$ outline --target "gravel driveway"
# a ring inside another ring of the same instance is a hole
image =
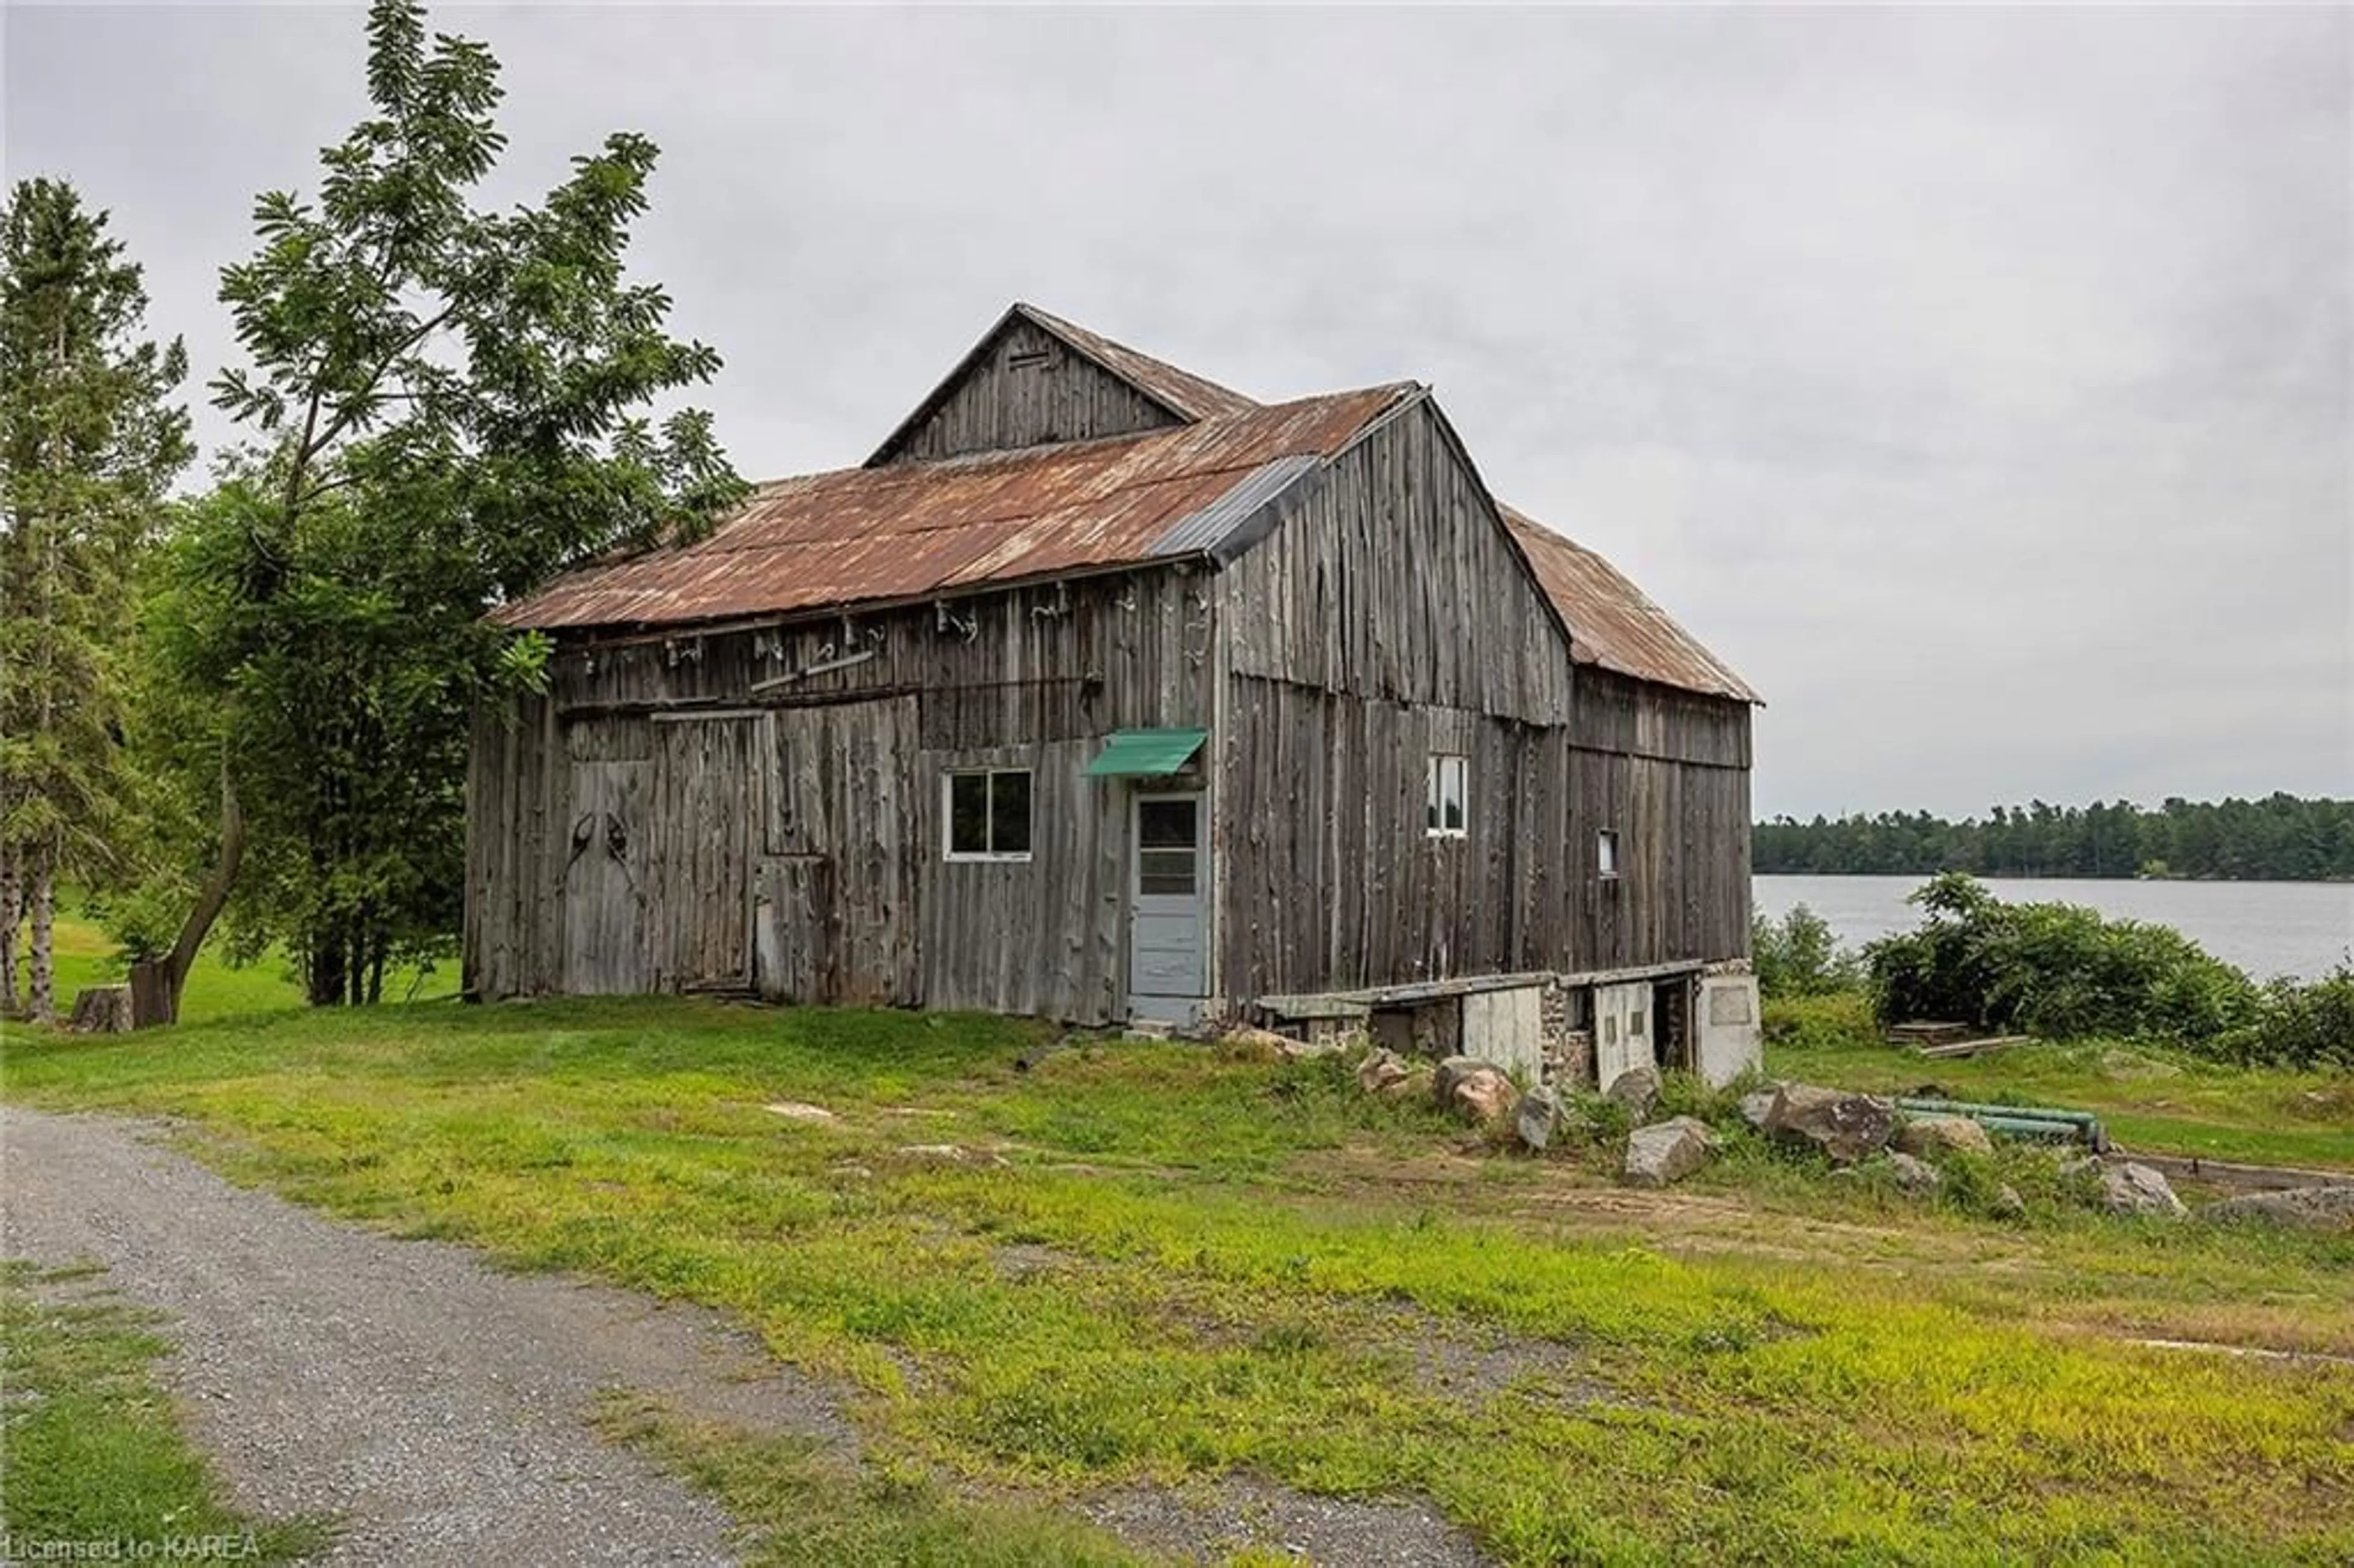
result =
[[[583,1415],[600,1389],[631,1388],[742,1426],[812,1435],[850,1452],[853,1436],[825,1391],[790,1372],[716,1314],[562,1278],[504,1275],[453,1245],[396,1240],[319,1217],[268,1194],[237,1188],[158,1143],[156,1130],[140,1124],[0,1107],[0,1255],[48,1264],[102,1261],[124,1296],[171,1313],[177,1354],[163,1370],[186,1407],[193,1437],[221,1467],[241,1507],[268,1515],[340,1514],[345,1531],[323,1562],[732,1563],[729,1520],[719,1507],[590,1432]]]

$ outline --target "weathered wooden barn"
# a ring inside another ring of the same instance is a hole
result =
[[[1590,1075],[1651,1054],[1724,1071],[1755,1046],[1755,991],[1747,978],[1752,691],[1600,557],[1495,502],[1428,387],[1407,382],[1264,405],[1024,305],[1013,306],[860,467],[769,482],[702,542],[584,568],[499,614],[556,641],[548,693],[479,716],[471,765],[465,977],[472,994],[684,991],[999,1011],[1091,1023],[1259,1014],[1313,1026],[1343,1018]]]

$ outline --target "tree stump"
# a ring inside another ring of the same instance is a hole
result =
[[[78,994],[69,1026],[76,1033],[128,1033],[134,1027],[131,989],[127,983],[86,987]]]

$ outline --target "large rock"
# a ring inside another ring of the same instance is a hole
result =
[[[1434,1095],[1443,1107],[1449,1101],[1455,1083],[1459,1079],[1473,1073],[1490,1070],[1500,1071],[1499,1065],[1476,1057],[1458,1054],[1440,1059],[1436,1065],[1433,1086]]]
[[[1898,1189],[1910,1196],[1925,1196],[1935,1193],[1942,1184],[1942,1173],[1925,1160],[1905,1152],[1897,1152],[1891,1156],[1892,1171]]]
[[[2113,1213],[2182,1215],[2187,1211],[2162,1173],[2153,1168],[2137,1163],[2105,1164],[2099,1173],[2103,1202]]]
[[[1625,1108],[1631,1121],[1638,1126],[1649,1120],[1658,1108],[1662,1088],[1660,1075],[1655,1067],[1646,1065],[1631,1068],[1617,1075],[1605,1091],[1606,1097]]]
[[[1738,1116],[1753,1128],[1762,1132],[1766,1130],[1768,1118],[1779,1088],[1779,1085],[1770,1085],[1744,1096],[1737,1104]]]
[[[1965,1116],[1928,1115],[1906,1120],[1894,1131],[1893,1147],[1908,1155],[1926,1159],[1956,1152],[1991,1153],[1991,1141],[1984,1128],[1976,1120]]]
[[[1794,1084],[1781,1086],[1766,1116],[1766,1131],[1782,1140],[1814,1145],[1840,1164],[1853,1164],[1885,1148],[1895,1128],[1893,1104],[1873,1097],[1808,1085]]]
[[[1679,1117],[1637,1128],[1628,1137],[1624,1163],[1624,1180],[1634,1185],[1659,1187],[1677,1181],[1699,1169],[1716,1146],[1717,1139],[1706,1125],[1691,1117]]]
[[[1541,1086],[1522,1097],[1514,1112],[1514,1133],[1519,1142],[1530,1150],[1542,1151],[1547,1148],[1563,1118],[1563,1107],[1555,1091]]]
[[[1440,1104],[1463,1120],[1483,1125],[1499,1125],[1512,1116],[1520,1094],[1501,1068],[1484,1065],[1478,1070],[1455,1075],[1450,1082],[1443,1072],[1436,1081],[1446,1086]]]
[[[2354,1183],[2251,1193],[2205,1204],[2196,1212],[2201,1219],[2229,1224],[2253,1223],[2326,1230],[2354,1230]]]
[[[1519,1094],[1503,1068],[1496,1064],[1473,1057],[1458,1055],[1442,1059],[1433,1076],[1433,1094],[1438,1107],[1468,1120],[1487,1124],[1500,1123],[1511,1114]]]
[[[1366,1055],[1355,1071],[1360,1087],[1369,1094],[1379,1094],[1411,1076],[1415,1070],[1405,1058],[1388,1049],[1375,1049]]]

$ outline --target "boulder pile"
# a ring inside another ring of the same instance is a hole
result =
[[[1967,1115],[1901,1113],[1891,1098],[1804,1083],[1771,1083],[1744,1095],[1716,1128],[1689,1114],[1662,1117],[1665,1086],[1657,1068],[1640,1065],[1616,1076],[1596,1098],[1543,1086],[1522,1093],[1502,1065],[1469,1055],[1452,1055],[1432,1064],[1377,1047],[1355,1062],[1355,1082],[1367,1096],[1426,1101],[1494,1140],[1541,1154],[1563,1143],[1589,1145],[1606,1128],[1628,1128],[1619,1153],[1620,1178],[1630,1186],[1659,1188],[1682,1181],[1705,1166],[1743,1127],[1786,1148],[1819,1151],[1839,1175],[1871,1182],[1911,1199],[1927,1201],[1952,1191],[1972,1195],[1994,1216],[2017,1219],[2030,1211],[2019,1190],[2007,1182],[1984,1190],[1982,1167],[1957,1186],[1949,1162],[1991,1156],[1995,1147],[1984,1125]],[[2187,1212],[2161,1172],[2144,1164],[2087,1156],[2056,1169],[2081,1200],[2120,1214],[2180,1215]],[[2221,1222],[2253,1222],[2354,1229],[2354,1185],[2270,1193],[2207,1205],[2200,1215]]]

